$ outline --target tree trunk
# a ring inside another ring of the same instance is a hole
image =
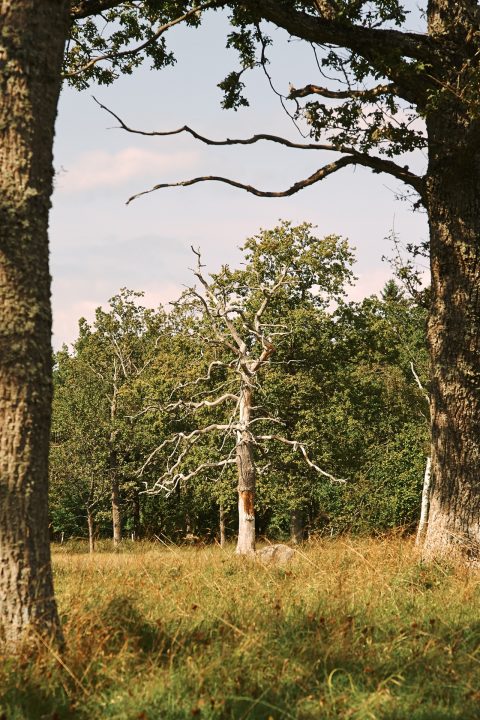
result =
[[[118,479],[115,468],[113,469],[113,473],[111,485],[111,499],[112,517],[113,539],[114,546],[117,546],[122,542],[122,529],[121,506],[120,491]]]
[[[53,590],[48,529],[48,453],[51,405],[51,334],[50,279],[48,263],[48,216],[52,186],[52,148],[63,51],[68,29],[68,3],[62,0],[39,3],[35,0],[0,0],[0,434],[0,635],[13,649],[33,630],[61,636]]]
[[[428,456],[426,463],[422,492],[421,505],[421,511],[417,533],[416,538],[416,545],[421,545],[424,539],[427,530],[430,500],[431,472],[431,458]]]
[[[255,515],[254,504],[256,484],[256,472],[254,460],[253,445],[248,428],[250,420],[252,404],[252,392],[250,387],[246,382],[241,390],[240,409],[240,424],[242,428],[237,437],[236,457],[238,474],[238,515],[239,523],[236,553],[242,555],[247,555],[255,553]]]
[[[226,542],[226,524],[225,520],[226,516],[226,512],[222,503],[220,503],[219,508],[219,519],[220,541],[220,546],[223,548]]]
[[[291,542],[294,544],[299,544],[303,542],[305,538],[304,515],[304,511],[300,508],[295,508],[291,513]]]
[[[480,546],[480,444],[479,439],[480,403],[480,124],[474,113],[447,88],[459,82],[459,70],[452,61],[444,86],[427,117],[429,140],[429,163],[426,192],[429,215],[432,283],[432,302],[429,320],[428,337],[431,360],[432,476],[429,520],[424,547],[425,558],[456,556],[478,559]],[[461,5],[441,0],[429,3],[429,28],[432,35],[438,35],[445,46],[449,42],[448,31],[457,44],[463,30],[457,24],[461,19]]]
[[[87,520],[88,528],[89,546],[89,550],[90,554],[93,554],[95,550],[94,527],[94,518],[93,513],[90,508],[87,508]]]
[[[122,540],[122,523],[121,504],[120,489],[118,477],[118,461],[116,447],[116,439],[119,431],[115,428],[118,388],[117,384],[118,378],[118,367],[116,359],[114,357],[113,374],[113,386],[110,410],[111,431],[109,441],[110,452],[109,457],[109,462],[111,477],[111,500],[113,540],[114,546],[118,546]]]
[[[133,514],[133,527],[132,540],[138,540],[140,536],[140,491],[138,487],[135,487],[133,491],[133,509],[132,507]]]

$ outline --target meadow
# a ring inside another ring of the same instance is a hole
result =
[[[480,572],[446,564],[423,565],[411,540],[392,536],[375,539],[343,538],[313,541],[302,546],[289,566],[267,565],[234,556],[234,546],[187,548],[147,543],[127,543],[116,553],[106,544],[90,557],[84,544],[72,543],[53,547],[56,588],[67,647],[63,653],[45,644],[35,659],[27,649],[16,659],[0,658],[0,719],[5,720],[69,719],[162,720],[309,720],[347,718],[354,720],[475,720],[480,717]]]

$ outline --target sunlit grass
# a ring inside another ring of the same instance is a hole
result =
[[[0,663],[0,718],[34,720],[38,718],[98,718],[166,720],[236,718],[315,720],[322,718],[442,720],[480,718],[480,574],[446,565],[421,566],[412,542],[396,538],[370,540],[338,539],[306,544],[288,567],[266,566],[234,557],[233,547],[178,548],[147,544],[128,545],[120,552],[100,552],[92,557],[66,545],[54,550],[56,587],[68,647],[62,658],[46,647],[37,659],[24,657]]]

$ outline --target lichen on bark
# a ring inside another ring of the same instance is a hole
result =
[[[0,431],[0,636],[13,650],[26,640],[32,631],[61,636],[54,596],[50,560],[48,521],[48,454],[51,395],[51,336],[50,277],[48,263],[48,216],[53,175],[52,149],[63,49],[68,30],[68,2],[60,0],[39,3],[34,0],[0,0]]]

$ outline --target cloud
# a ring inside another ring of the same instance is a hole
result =
[[[171,154],[150,151],[135,147],[128,147],[118,152],[109,152],[102,150],[94,150],[84,153],[70,166],[60,171],[57,177],[57,187],[60,192],[73,193],[88,191],[102,187],[116,187],[124,184],[133,179],[144,178],[154,175],[161,179],[172,173],[179,171],[191,170],[196,164],[199,156],[199,152],[178,152]]]

